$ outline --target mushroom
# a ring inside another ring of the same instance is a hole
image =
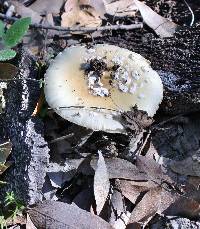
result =
[[[156,112],[163,97],[163,86],[160,78],[156,71],[151,68],[149,61],[138,54],[116,46],[105,44],[98,44],[91,47],[81,46],[76,46],[67,48],[55,58],[47,70],[45,77],[45,86],[44,88],[46,100],[51,108],[58,114],[69,121],[85,127],[93,129],[95,131],[101,131],[117,133],[122,133],[126,131],[120,120],[120,112],[129,111],[135,104],[139,110],[146,111],[151,118]]]

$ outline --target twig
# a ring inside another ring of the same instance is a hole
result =
[[[32,28],[44,29],[60,31],[65,32],[83,32],[88,33],[96,31],[114,30],[127,30],[138,29],[143,28],[143,23],[134,24],[128,25],[115,25],[96,27],[76,27],[72,28],[70,27],[52,26],[48,26],[40,24],[34,23],[29,26]],[[9,17],[4,14],[0,13],[0,18],[9,21],[17,21],[18,19],[19,18],[13,17]]]
[[[74,136],[74,134],[72,133],[64,136],[62,136],[51,141],[50,140],[50,144],[55,143],[59,141],[61,141]]]

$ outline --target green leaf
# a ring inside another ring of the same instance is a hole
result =
[[[0,61],[4,61],[9,60],[15,57],[16,53],[14,50],[10,49],[3,49],[5,50],[1,50],[0,53]]]
[[[0,38],[3,36],[4,32],[4,24],[0,19]]]
[[[27,31],[31,22],[31,18],[29,17],[25,18],[23,18],[16,21],[7,31],[3,37],[4,41],[4,44],[8,47],[13,47],[17,45],[20,42]]]

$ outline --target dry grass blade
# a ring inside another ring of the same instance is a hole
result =
[[[102,210],[108,196],[109,192],[110,185],[108,172],[107,169],[104,158],[101,152],[99,150],[99,157],[97,165],[97,168],[95,172],[94,181],[94,194],[96,202],[96,210],[98,215],[100,214],[101,210]]]

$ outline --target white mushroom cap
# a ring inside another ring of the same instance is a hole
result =
[[[130,51],[116,46],[104,44],[100,44],[88,49],[86,46],[76,46],[67,48],[55,58],[48,69],[45,76],[45,96],[48,103],[60,116],[76,124],[95,130],[100,130],[108,132],[125,132],[124,128],[119,119],[121,112],[130,110],[133,106],[137,105],[138,109],[147,112],[149,116],[153,116],[156,112],[163,97],[163,86],[159,74],[150,67],[150,63],[140,55]],[[102,74],[98,83],[94,83],[95,72],[91,72],[87,75],[84,69],[82,68],[83,64],[88,64],[90,60],[94,59],[104,61],[107,65],[107,69]],[[114,66],[118,69],[113,70]]]

